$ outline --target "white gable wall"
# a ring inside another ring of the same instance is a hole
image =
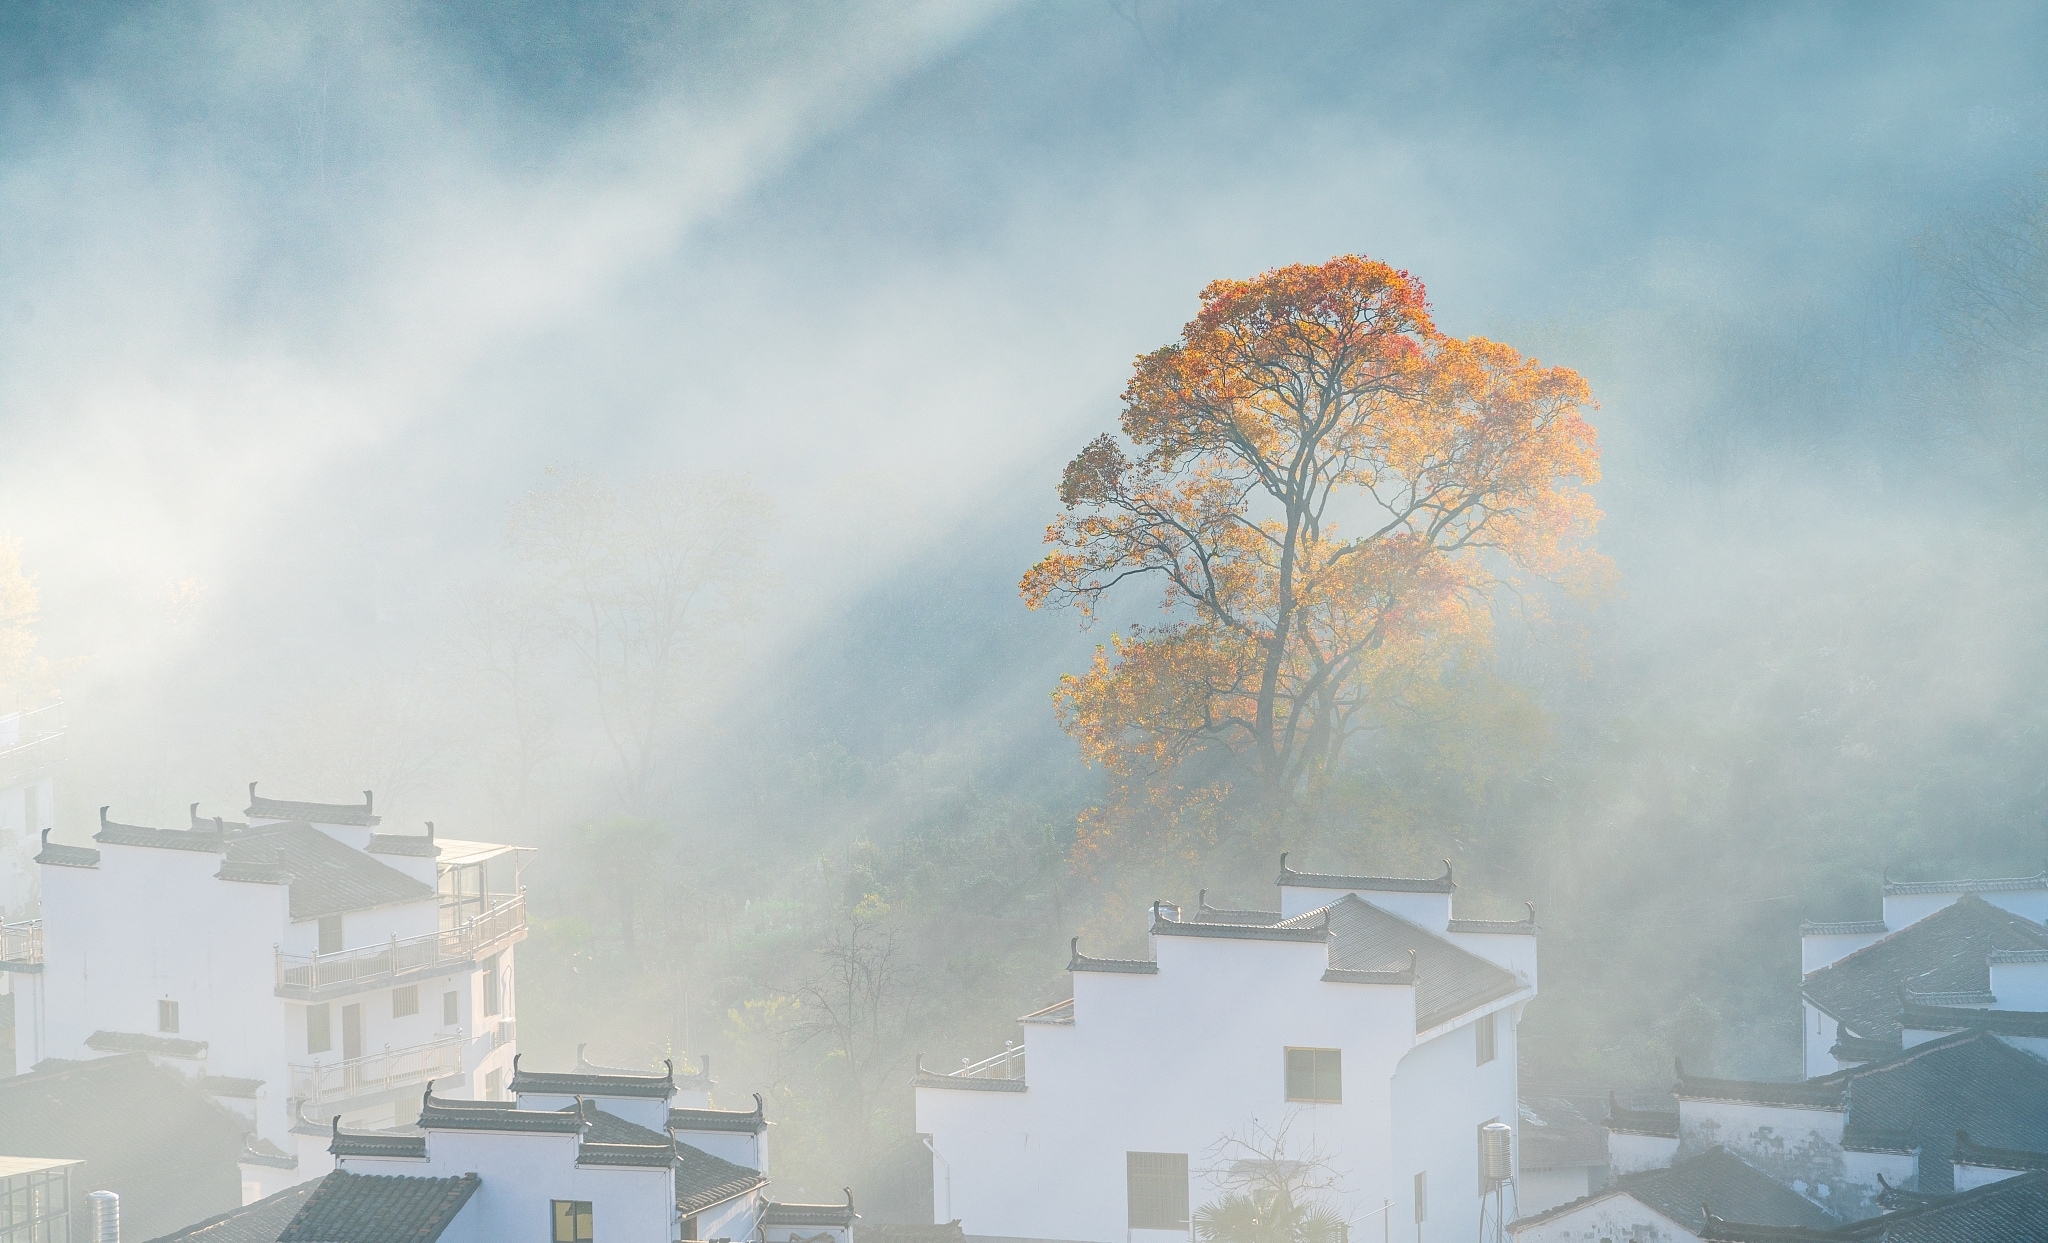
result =
[[[1996,1007],[2003,1010],[2030,1011],[2048,1011],[2048,955],[2039,955],[2042,961],[1999,961],[2004,955],[1992,954],[1989,966],[1991,991],[1997,999]]]
[[[1400,1062],[1393,1085],[1393,1165],[1390,1179],[1396,1191],[1395,1222],[1414,1222],[1413,1186],[1416,1173],[1427,1173],[1427,1216],[1420,1235],[1425,1240],[1467,1240],[1479,1237],[1478,1128],[1488,1121],[1501,1121],[1519,1129],[1517,1098],[1515,1007],[1499,1013],[1496,1019],[1496,1056],[1484,1065],[1478,1064],[1474,1024],[1465,1023],[1413,1049]]]
[[[1684,1243],[1698,1243],[1698,1235],[1625,1193],[1615,1193],[1540,1223],[1512,1230],[1516,1243]]]
[[[427,1159],[344,1156],[336,1164],[352,1173],[444,1178],[475,1172],[483,1181],[464,1212],[475,1211],[477,1238],[512,1243],[552,1243],[552,1200],[591,1200],[597,1238],[664,1242],[673,1239],[676,1220],[672,1170],[667,1167],[583,1167],[576,1164],[578,1141],[574,1135],[434,1130],[427,1132]]]
[[[1986,1166],[1973,1165],[1958,1161],[1952,1163],[1953,1188],[1959,1193],[2018,1176],[2026,1171]]]
[[[1946,892],[1885,895],[1883,899],[1884,923],[1891,932],[1896,932],[1958,901],[1964,890]],[[2048,888],[2040,889],[1996,890],[1979,892],[1976,896],[1997,907],[2037,923],[2048,922]]]
[[[1668,1137],[1609,1131],[1607,1143],[1610,1169],[1617,1175],[1634,1173],[1649,1169],[1668,1167],[1674,1163],[1679,1145],[1677,1136]]]
[[[1808,974],[1839,961],[1853,953],[1876,943],[1891,934],[1888,930],[1870,933],[1807,935],[1801,937],[1802,975]]]

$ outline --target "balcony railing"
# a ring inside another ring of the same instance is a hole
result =
[[[42,921],[38,919],[0,925],[0,963],[13,970],[39,970],[43,961]]]
[[[409,938],[395,938],[384,944],[326,954],[302,955],[277,954],[277,996],[306,999],[324,992],[342,993],[381,986],[406,973],[470,961],[522,936],[525,929],[524,894],[501,901],[498,905],[447,929]]]
[[[419,1086],[443,1076],[462,1072],[462,1039],[459,1035],[420,1045],[400,1048],[331,1063],[294,1064],[290,1066],[291,1094],[309,1106]]]
[[[1025,1075],[1025,1048],[1006,1041],[1003,1052],[977,1062],[963,1065],[960,1070],[952,1072],[952,1077],[1002,1079],[1023,1079]]]

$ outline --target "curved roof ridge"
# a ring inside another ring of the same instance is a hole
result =
[[[1282,852],[1280,860],[1280,869],[1276,884],[1283,886],[1341,889],[1363,889],[1377,891],[1450,893],[1456,889],[1450,860],[1444,860],[1444,874],[1436,878],[1414,878],[1298,872],[1288,866],[1289,852]]]

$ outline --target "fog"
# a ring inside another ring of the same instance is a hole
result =
[[[1619,571],[1609,599],[1499,628],[1500,713],[1373,740],[1338,816],[1297,845],[1323,870],[1416,874],[1451,856],[1473,907],[1542,912],[1546,982],[1522,1045],[1524,1083],[1660,1090],[1674,1052],[1728,1075],[1797,1072],[1795,922],[1868,917],[1877,875],[2032,874],[2048,850],[2044,517],[2042,169],[2048,168],[2048,18],[2032,5],[1093,4],[657,5],[13,5],[0,22],[0,522],[40,591],[39,646],[69,721],[56,838],[85,843],[102,803],[137,825],[240,812],[251,779],[275,797],[346,801],[371,786],[387,823],[537,847],[519,1039],[530,1063],[714,1054],[733,1104],[759,1089],[782,1109],[791,1192],[897,1186],[913,1054],[984,1057],[1018,1015],[1060,996],[1067,938],[1135,946],[1143,904],[1211,890],[1262,906],[1272,864],[1219,851],[1175,874],[1092,875],[1068,856],[1076,817],[1102,790],[1054,719],[1048,693],[1113,629],[1157,614],[1142,592],[1093,631],[1018,600],[1069,456],[1114,423],[1132,358],[1174,339],[1209,280],[1364,253],[1423,279],[1439,322],[1581,371],[1599,402],[1601,548]],[[506,593],[542,591],[512,545],[515,507],[582,477],[634,494],[713,477],[746,487],[752,595],[687,655],[687,707],[652,751],[647,795],[626,800],[574,661],[537,656],[521,709],[492,675]],[[774,1009],[817,975],[810,956],[872,896],[899,951],[859,1100]],[[655,862],[622,874],[605,860],[625,841]]]

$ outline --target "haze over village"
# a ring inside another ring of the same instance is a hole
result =
[[[261,5],[28,3],[0,7],[0,1243],[2004,1243],[2048,1238],[2048,14],[2027,4],[941,2]]]

